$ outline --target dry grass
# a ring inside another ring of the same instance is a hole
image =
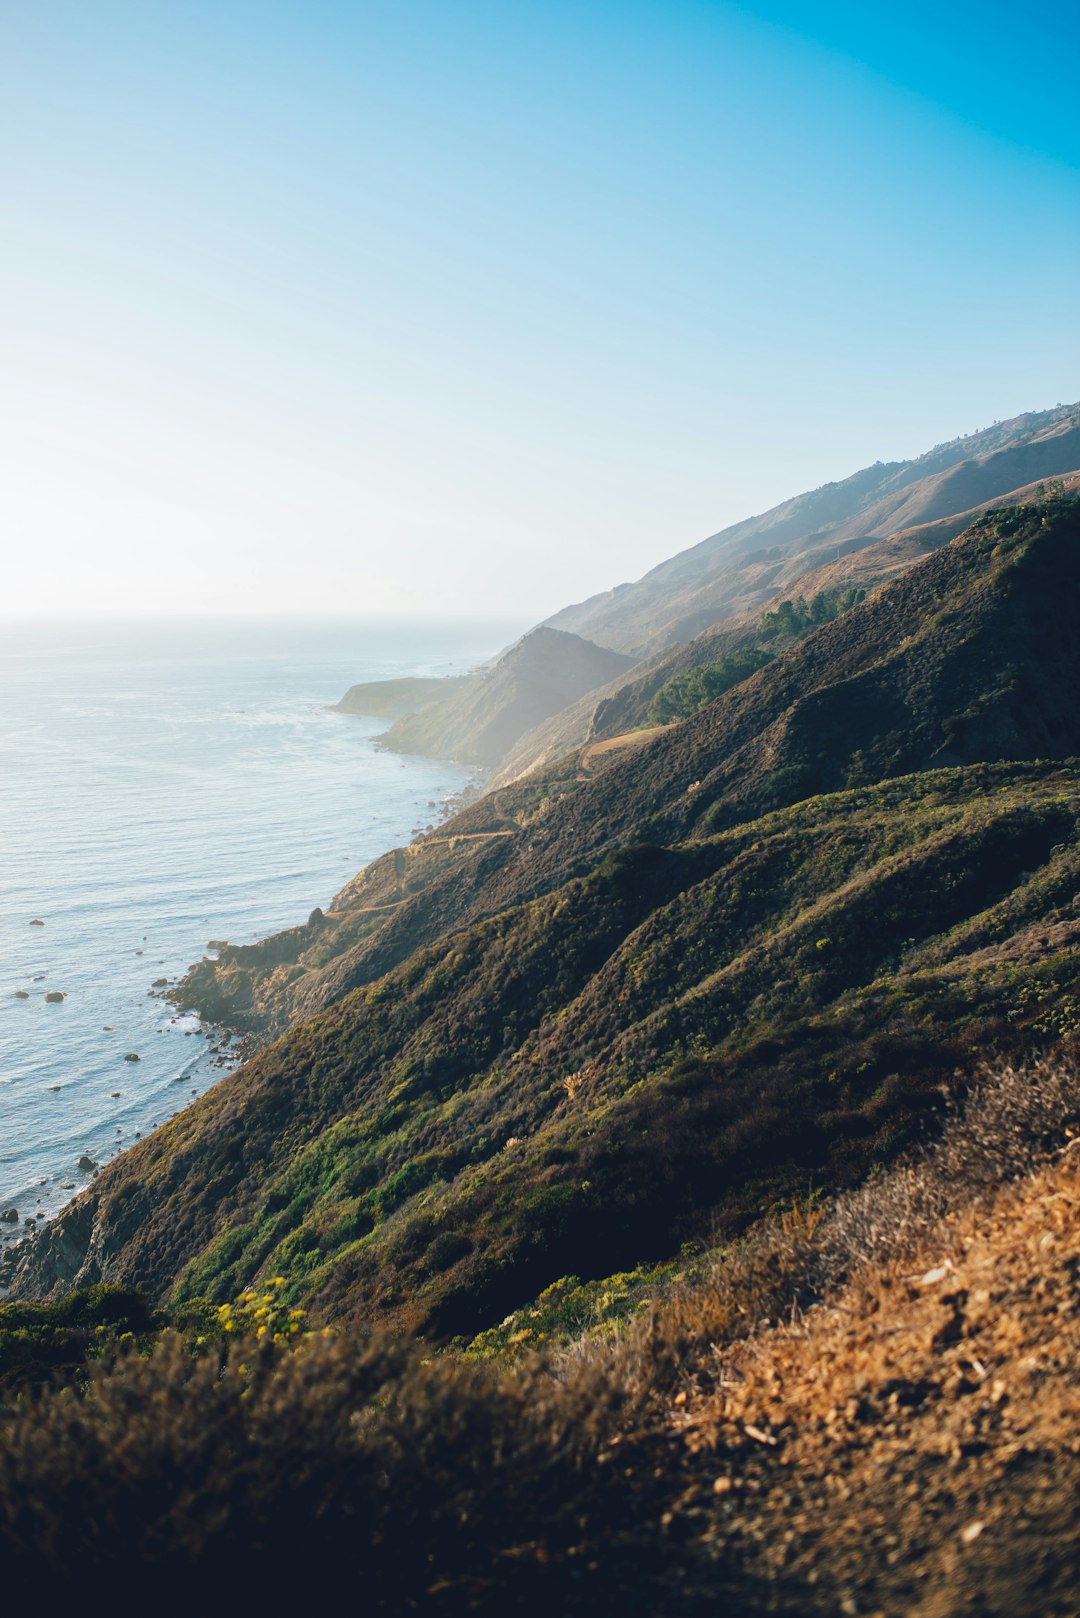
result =
[[[1048,1162],[1080,1131],[1080,1071],[1069,1062],[1041,1062],[1030,1067],[983,1070],[967,1102],[932,1146],[855,1190],[821,1205],[795,1205],[719,1255],[708,1279],[677,1290],[616,1342],[583,1340],[567,1354],[567,1364],[605,1365],[605,1375],[620,1386],[629,1403],[641,1408],[695,1385],[716,1353],[803,1314],[866,1271],[913,1260],[949,1216],[986,1205],[1007,1182],[1029,1175]]]
[[[130,1599],[157,1589],[163,1600],[198,1612],[228,1610],[234,1595],[276,1609],[321,1583],[352,1582],[372,1612],[471,1610],[489,1596],[515,1611],[518,1592],[564,1578],[567,1552],[578,1543],[586,1465],[613,1422],[612,1398],[585,1378],[558,1388],[534,1366],[500,1377],[452,1359],[430,1360],[407,1344],[317,1334],[292,1353],[240,1341],[227,1355],[195,1358],[177,1335],[167,1334],[147,1359],[131,1354],[98,1374],[84,1397],[66,1390],[16,1404],[0,1428],[0,1567],[7,1596],[76,1593],[89,1577],[108,1579],[111,1593]]]
[[[151,1600],[162,1611],[232,1612],[238,1598],[279,1611],[321,1586],[349,1589],[370,1613],[690,1613],[1073,1614],[1080,1554],[1080,1150],[1080,1079],[1071,1067],[1046,1065],[990,1078],[934,1151],[826,1208],[797,1207],[727,1253],[706,1284],[678,1292],[615,1342],[584,1342],[553,1367],[537,1361],[502,1372],[388,1340],[316,1334],[297,1353],[244,1343],[198,1358],[171,1334],[146,1358],[130,1355],[96,1373],[88,1393],[54,1392],[12,1403],[0,1421],[0,1570],[6,1594],[55,1605],[99,1579],[117,1601]]]
[[[1080,1550],[1080,1154],[1077,1073],[1045,1064],[1026,1074],[1008,1070],[989,1082],[931,1155],[838,1202],[818,1223],[792,1221],[759,1240],[760,1271],[741,1253],[736,1276],[659,1313],[649,1329],[670,1374],[672,1340],[689,1349],[667,1395],[667,1420],[684,1438],[689,1456],[680,1490],[664,1514],[668,1533],[754,1580],[748,1610],[901,1614],[1076,1614]],[[813,1284],[828,1292],[828,1301],[801,1309],[797,1292]],[[794,1299],[788,1318],[777,1319],[778,1305]],[[635,1347],[643,1368],[647,1333]]]
[[[697,1479],[682,1496],[682,1509],[696,1513],[698,1539],[784,1587],[783,1609],[944,1615],[964,1612],[1074,1614],[1080,1550],[1080,1299],[1080,1159],[1072,1149],[1059,1162],[942,1224],[915,1253],[866,1268],[836,1300],[717,1359],[710,1392],[675,1412],[691,1449],[711,1477]]]

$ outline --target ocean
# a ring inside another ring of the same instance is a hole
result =
[[[26,1232],[26,1220],[51,1216],[106,1162],[217,1081],[231,1064],[217,1034],[150,993],[157,979],[178,977],[216,938],[247,943],[306,919],[366,863],[440,817],[449,799],[476,778],[467,768],[383,752],[374,743],[387,724],[325,711],[357,680],[462,672],[494,654],[525,626],[503,624],[277,623],[247,622],[0,625],[0,1211],[16,1208],[20,1220],[0,1223],[4,1245]]]

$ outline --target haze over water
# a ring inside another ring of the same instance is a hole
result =
[[[210,1051],[216,1039],[147,991],[158,977],[175,978],[217,938],[243,943],[304,920],[315,904],[325,905],[357,869],[438,817],[444,800],[473,778],[465,768],[378,751],[373,740],[387,725],[324,711],[354,680],[463,671],[492,654],[516,632],[507,625],[263,624],[7,625],[0,630],[0,1206],[17,1206],[21,1225],[0,1227],[10,1241],[29,1214],[54,1213],[88,1177],[75,1166],[84,1152],[100,1164],[168,1117],[222,1075]],[[63,1003],[46,1003],[48,991],[63,992]]]

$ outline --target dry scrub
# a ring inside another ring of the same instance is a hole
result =
[[[682,1492],[666,1512],[667,1532],[761,1582],[751,1608],[793,1613],[961,1614],[1076,1614],[1080,1545],[1080,1139],[1076,1128],[1080,1084],[1072,1071],[1042,1066],[1029,1073],[1006,1072],[989,1085],[932,1155],[843,1200],[813,1228],[774,1232],[775,1275],[806,1286],[811,1277],[848,1276],[828,1301],[743,1336],[723,1328],[689,1366],[668,1410],[692,1457]],[[682,1301],[683,1330],[693,1302]]]
[[[721,1258],[709,1283],[678,1293],[616,1342],[585,1341],[553,1368],[538,1361],[501,1372],[398,1342],[316,1333],[298,1350],[244,1342],[198,1356],[175,1333],[95,1374],[86,1393],[67,1389],[15,1400],[0,1421],[0,1574],[9,1597],[74,1598],[95,1578],[121,1603],[148,1599],[163,1611],[233,1612],[237,1599],[281,1611],[321,1587],[351,1590],[351,1604],[371,1612],[697,1613],[1074,1614],[1080,1539],[1075,1502],[1080,1479],[1080,1144],[1074,1146],[1080,1083],[1071,1068],[1043,1066],[990,1079],[934,1151],[821,1211],[795,1208]]]

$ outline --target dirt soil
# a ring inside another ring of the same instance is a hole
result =
[[[932,1249],[864,1276],[830,1306],[820,1306],[788,1326],[770,1328],[708,1371],[671,1411],[691,1456],[691,1479],[663,1520],[666,1530],[725,1569],[742,1568],[750,1611],[952,1618],[956,1615],[1076,1615],[1080,1607],[1080,1270],[1080,1140],[1074,1140],[1050,1170],[1002,1190],[991,1205],[945,1222]]]

